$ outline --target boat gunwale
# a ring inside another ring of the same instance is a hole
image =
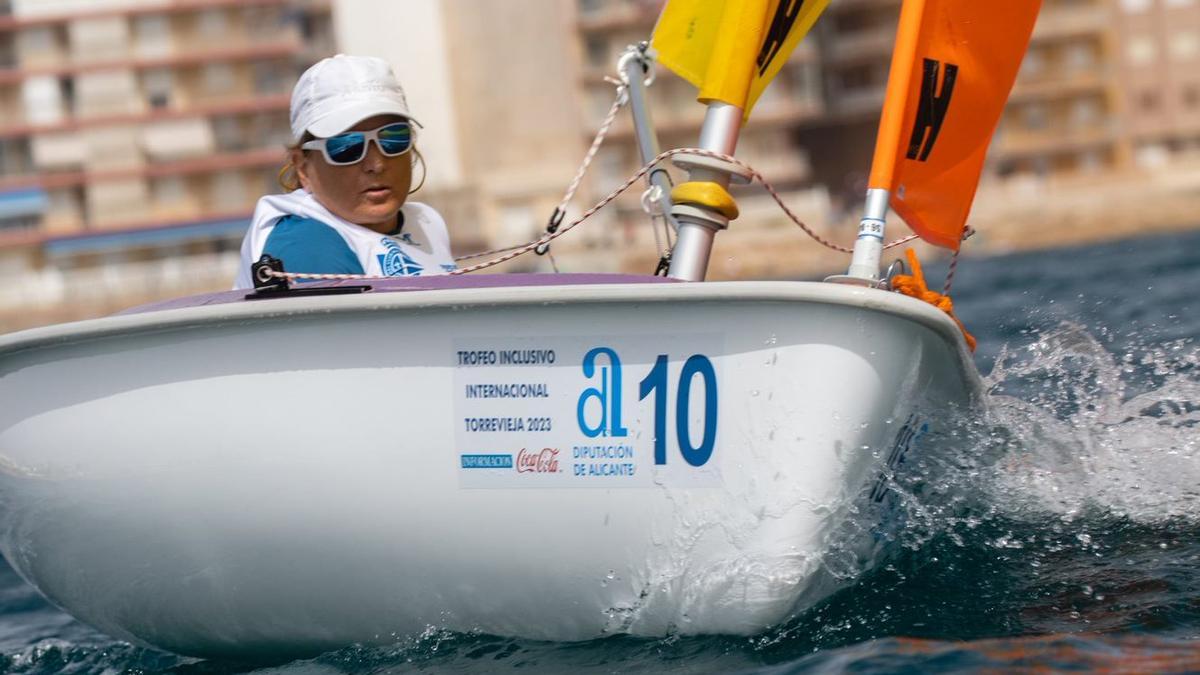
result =
[[[24,330],[0,336],[0,358],[33,349],[59,347],[83,341],[116,337],[124,334],[157,332],[270,319],[405,309],[422,310],[452,307],[460,310],[471,306],[508,307],[527,305],[600,304],[623,302],[653,303],[666,302],[719,302],[723,301],[798,302],[834,305],[875,311],[905,319],[928,328],[948,343],[965,373],[975,372],[974,362],[957,325],[945,312],[919,300],[885,290],[812,281],[722,281],[714,282],[661,284],[632,283],[543,285],[423,290],[393,293],[300,297],[203,305],[115,315]],[[978,383],[978,376],[966,378]]]

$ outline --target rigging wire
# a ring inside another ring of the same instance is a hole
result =
[[[558,206],[554,210],[546,229],[547,234],[555,234],[567,212],[568,203],[572,200],[593,160],[606,137],[619,111],[628,101],[628,87],[624,82],[610,77],[604,79],[615,86],[615,98],[590,147]],[[548,243],[534,249],[538,255],[547,255],[555,272],[560,272]]]
[[[942,295],[949,295],[962,248],[961,244],[954,251],[951,258],[943,286]],[[977,232],[971,226],[965,226],[962,238],[963,243]]]

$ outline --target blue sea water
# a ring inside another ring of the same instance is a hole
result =
[[[976,359],[989,387],[987,416],[957,422],[962,447],[951,457],[913,467],[913,478],[896,485],[907,520],[892,557],[792,623],[752,637],[611,638],[576,644],[546,643],[431,631],[387,647],[354,647],[299,661],[268,666],[201,661],[140,649],[97,633],[49,605],[0,562],[0,673],[230,673],[555,672],[606,673],[1006,672],[1060,670],[1111,672],[1200,672],[1200,320],[1200,233],[1190,233],[1076,248],[987,258],[963,257],[953,292],[959,316],[980,340]],[[930,279],[941,279],[945,264],[927,269]]]

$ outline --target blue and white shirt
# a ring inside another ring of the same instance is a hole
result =
[[[456,269],[445,223],[437,211],[425,204],[408,202],[401,209],[402,226],[397,234],[384,235],[362,226],[345,221],[325,209],[308,191],[301,189],[287,194],[266,196],[260,199],[241,248],[241,263],[234,289],[254,288],[249,267],[265,253],[281,260],[287,272],[330,274],[364,274],[370,276],[396,276],[441,274]]]

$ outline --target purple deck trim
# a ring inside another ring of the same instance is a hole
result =
[[[671,278],[646,275],[622,274],[557,274],[513,273],[514,274],[444,275],[379,279],[359,279],[339,281],[306,283],[305,287],[330,287],[360,285],[369,285],[372,289],[367,293],[375,293],[507,287],[591,285],[654,283],[673,283],[679,281]],[[194,295],[137,306],[121,311],[118,315],[143,313],[163,310],[241,302],[247,302],[244,298],[251,291],[241,290]],[[272,300],[253,300],[257,303],[268,302]]]

